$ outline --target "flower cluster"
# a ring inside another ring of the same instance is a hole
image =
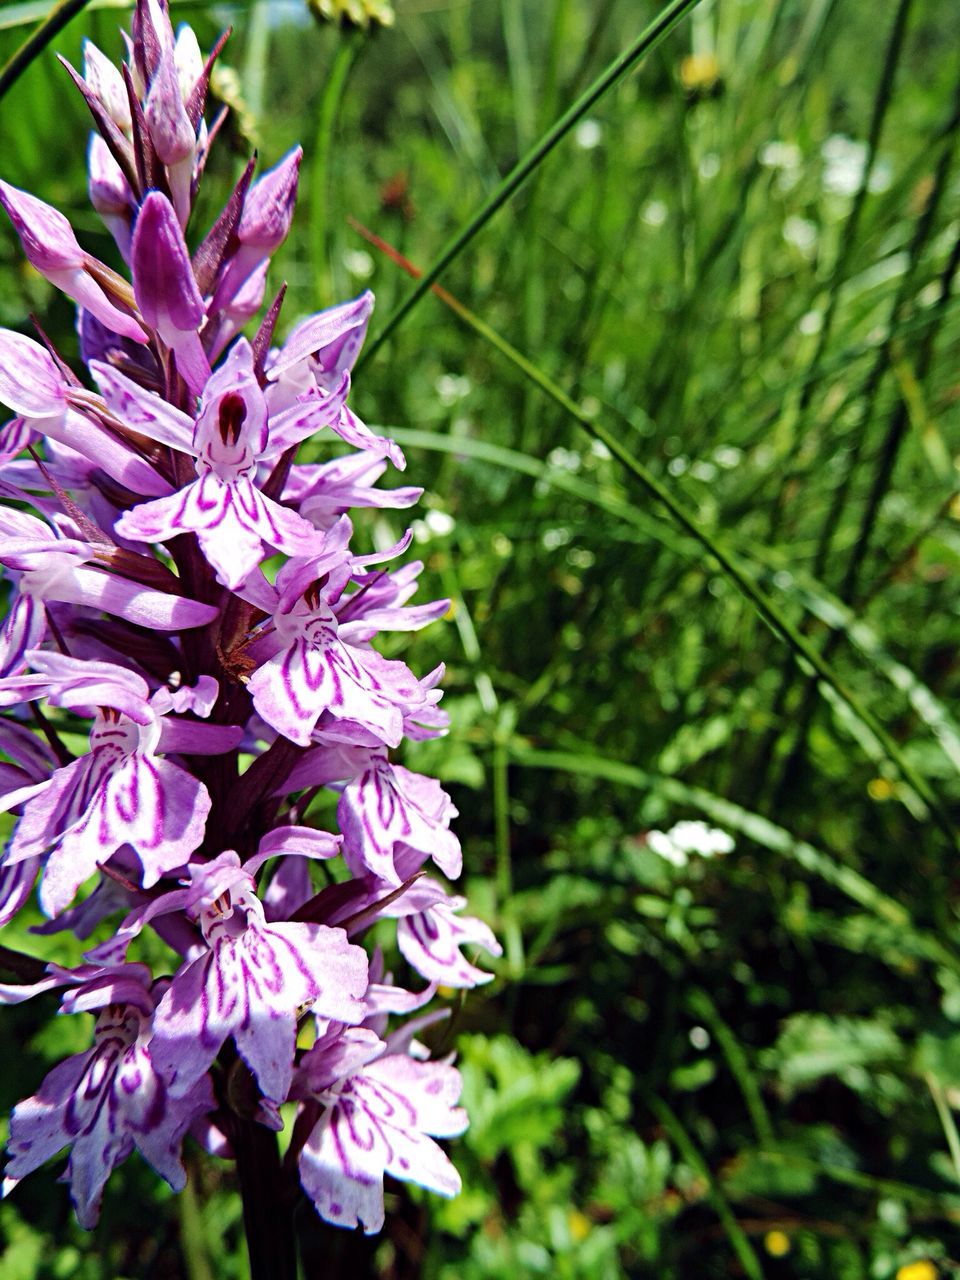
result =
[[[70,929],[89,946],[77,969],[20,958],[19,981],[0,987],[5,1004],[58,988],[62,1012],[95,1014],[92,1048],[59,1064],[12,1115],[5,1191],[61,1151],[79,1221],[94,1224],[108,1174],[136,1148],[175,1189],[185,1183],[180,1148],[188,1131],[216,1155],[232,1156],[241,1124],[293,1129],[285,1165],[329,1222],[377,1231],[384,1221],[383,1173],[453,1195],[460,1180],[435,1139],[462,1132],[458,1073],[448,1060],[432,1062],[416,1034],[441,1014],[420,1012],[438,986],[468,988],[489,978],[462,954],[465,943],[500,953],[491,932],[425,868],[431,860],[447,879],[461,872],[453,805],[438,783],[393,761],[399,743],[444,733],[437,670],[422,678],[372,647],[379,631],[413,631],[444,615],[447,601],[411,605],[421,564],[385,569],[411,539],[369,555],[353,550],[349,508],[408,508],[421,491],[374,487],[389,463],[405,465],[397,445],[372,433],[348,406],[351,374],[374,302],[369,294],[300,321],[280,346],[273,339],[284,290],[264,309],[268,263],[290,228],[301,156],[299,148],[255,181],[252,160],[217,219],[191,253],[186,239],[199,182],[220,122],[204,123],[206,90],[219,44],[205,60],[189,26],[174,33],[164,0],[138,0],[121,69],[88,42],[82,74],[68,67],[94,118],[89,154],[89,193],[129,269],[129,281],[82,249],[64,215],[33,196],[0,181],[0,199],[34,268],[76,302],[85,384],[46,340],[0,329],[0,399],[18,415],[0,430],[0,553],[11,595],[0,637],[0,809],[17,819],[0,865],[0,923],[9,923],[37,887],[47,934]],[[398,947],[422,989],[394,985],[379,953],[358,945],[373,924],[395,919]],[[321,793],[335,793],[339,834],[318,830],[306,820]],[[306,439],[346,443],[320,462],[295,461]],[[89,748],[75,755],[79,729],[89,729]]]

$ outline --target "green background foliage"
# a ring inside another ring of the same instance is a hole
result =
[[[458,999],[432,1047],[458,1050],[473,1127],[452,1149],[465,1191],[449,1204],[392,1184],[385,1237],[366,1243],[302,1219],[304,1275],[472,1280],[725,1277],[884,1280],[960,1276],[960,945],[956,874],[960,731],[956,718],[958,594],[958,169],[960,9],[931,0],[704,0],[561,140],[442,275],[444,285],[478,322],[426,296],[357,374],[356,409],[405,445],[411,482],[427,487],[414,529],[431,591],[452,597],[452,622],[389,644],[422,671],[444,660],[451,736],[407,750],[410,766],[440,775],[460,807],[467,896],[505,943],[493,983]],[[640,0],[398,0],[392,29],[320,28],[299,1],[245,4],[173,3],[207,43],[227,21],[236,27],[215,87],[232,108],[196,220],[202,231],[254,144],[268,165],[299,139],[306,150],[298,221],[271,277],[290,281],[283,323],[370,286],[378,296],[375,336],[412,284],[347,222],[350,214],[425,270],[567,108],[657,15]],[[0,1208],[3,1279],[246,1275],[232,1173],[191,1150],[189,1192],[174,1198],[136,1158],[112,1178],[98,1231],[80,1232],[52,1175],[34,1174]],[[68,212],[89,250],[113,261],[113,247],[84,200],[82,106],[48,50],[0,102],[3,175]],[[34,1090],[45,1069],[86,1042],[84,1019],[52,1019],[54,998],[4,1012],[3,1107]],[[0,228],[0,324],[23,329],[34,311],[68,356],[76,349],[69,306],[23,264],[13,235]],[[677,868],[648,849],[646,831],[699,816],[733,834],[734,852]],[[84,33],[115,55],[120,6],[91,4],[54,42],[73,61]],[[0,59],[10,55],[50,4],[17,2],[0,8]],[[404,515],[381,512],[360,524],[371,544],[393,541]],[[16,929],[3,940],[46,955],[54,943]]]

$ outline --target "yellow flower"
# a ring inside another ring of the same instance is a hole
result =
[[[389,0],[308,0],[309,7],[319,19],[360,27],[365,29],[373,25],[392,26],[396,18]]]
[[[894,792],[894,788],[890,781],[884,778],[877,777],[871,780],[868,784],[867,789],[869,794],[872,799],[880,801],[890,799]]]
[[[719,61],[713,52],[692,53],[683,59],[680,66],[680,77],[684,88],[690,92],[708,92],[716,86],[720,78]]]
[[[568,1225],[572,1241],[579,1243],[586,1239],[592,1229],[592,1225],[589,1218],[578,1209],[572,1208],[568,1215]]]
[[[791,1250],[791,1242],[789,1236],[781,1230],[772,1230],[767,1232],[764,1238],[764,1246],[769,1255],[776,1258],[784,1257]]]
[[[935,1264],[926,1258],[903,1265],[897,1270],[895,1280],[937,1280],[939,1273]]]

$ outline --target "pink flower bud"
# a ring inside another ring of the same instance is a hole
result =
[[[168,199],[161,192],[151,191],[144,201],[135,226],[132,250],[134,286],[137,303],[145,320],[169,346],[176,346],[181,335],[187,332],[197,332],[204,321],[204,306],[193,275],[189,255],[177,217]]]
[[[10,218],[19,237],[24,251],[31,264],[43,275],[83,266],[84,254],[66,217],[51,206],[30,194],[0,180],[0,203]]]
[[[205,308],[194,277],[188,252],[177,216],[168,198],[158,191],[150,191],[144,201],[135,226],[131,252],[135,295],[145,321],[176,354],[178,368],[192,391],[197,395],[210,375],[210,369],[198,335],[205,318]]]
[[[91,203],[103,220],[113,236],[124,258],[128,259],[132,227],[132,215],[135,205],[133,194],[123,173],[101,136],[95,132],[91,135],[88,153],[88,187]]]
[[[117,215],[125,215],[129,220],[134,204],[134,197],[126,178],[100,134],[91,133],[88,155],[89,195],[94,208],[104,218]]]
[[[111,331],[142,344],[147,340],[134,316],[117,308],[90,271],[97,271],[103,278],[107,273],[102,264],[86,255],[80,246],[68,221],[60,212],[39,199],[0,180],[0,203],[11,219],[29,261],[46,279],[92,313]]]
[[[92,41],[86,40],[83,45],[84,57],[84,78],[91,91],[96,95],[106,112],[123,132],[129,134],[131,127],[131,116],[129,100],[123,78],[119,70]]]
[[[265,253],[272,253],[286,238],[291,224],[297,191],[299,170],[303,155],[302,148],[297,146],[281,162],[252,185],[247,195],[238,229],[238,238],[242,245],[256,248]]]
[[[144,105],[144,112],[152,142],[159,158],[164,165],[172,166],[192,157],[196,146],[196,135],[183,104],[177,70],[172,51],[165,51],[161,57]]]

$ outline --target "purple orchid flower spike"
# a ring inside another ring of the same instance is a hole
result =
[[[108,367],[95,363],[92,370],[109,402],[136,430],[195,456],[198,479],[177,494],[136,507],[122,516],[115,529],[120,536],[146,542],[164,542],[183,532],[196,532],[203,552],[226,587],[236,590],[261,562],[264,543],[292,555],[302,555],[318,547],[323,540],[312,525],[261,492],[256,483],[258,464],[274,459],[313,430],[317,419],[335,415],[346,389],[330,397],[327,407],[296,408],[271,420],[254,371],[252,350],[246,339],[239,339],[204,389],[196,423]]]
[[[199,394],[210,375],[209,365],[198,333],[205,320],[205,308],[194,278],[189,256],[176,213],[165,195],[152,190],[144,200],[135,226],[131,253],[136,300],[145,321],[177,356],[177,368],[194,394]]]
[[[91,312],[112,331],[139,343],[146,343],[147,336],[135,317],[115,305],[98,281],[108,280],[129,295],[129,286],[82,250],[67,219],[58,211],[35,197],[0,180],[0,203],[11,219],[29,262],[49,281]]]
[[[383,1174],[416,1183],[443,1196],[455,1196],[462,1186],[457,1171],[433,1138],[459,1136],[467,1126],[466,1112],[456,1106],[461,1087],[459,1073],[447,1063],[418,1061],[404,1054],[387,1052],[388,1046],[370,1032],[349,1032],[335,1039],[319,1041],[304,1058],[298,1089],[310,1099],[304,1106],[304,1119],[320,1113],[303,1147],[298,1163],[302,1185],[324,1219],[348,1228],[362,1226],[366,1234],[378,1233],[384,1223]]]
[[[176,1191],[182,1189],[187,1178],[179,1155],[183,1139],[192,1123],[215,1106],[209,1077],[200,1077],[189,1092],[173,1098],[155,1069],[150,1052],[151,1016],[155,1003],[146,966],[125,966],[125,970],[140,972],[77,990],[69,1008],[79,1012],[99,1010],[92,1049],[67,1059],[49,1073],[36,1095],[16,1105],[10,1123],[10,1155],[3,1187],[5,1196],[22,1178],[69,1146],[70,1154],[65,1174],[81,1225],[91,1229],[97,1222],[103,1188],[112,1170],[137,1150]]]
[[[352,1025],[362,1020],[368,972],[366,953],[348,942],[344,931],[308,923],[267,923],[251,877],[234,852],[226,852],[208,864],[190,867],[191,883],[186,910],[198,925],[206,946],[202,954],[179,969],[154,1018],[153,1058],[175,1097],[189,1092],[206,1071],[227,1037],[231,1035],[267,1098],[280,1102],[286,1097],[292,1077],[298,1010],[310,1005],[318,1015]],[[162,910],[162,899],[153,904],[152,911]]]
[[[0,328],[0,398],[18,416],[0,428],[0,562],[11,588],[0,626],[0,811],[17,815],[0,863],[0,924],[16,918],[38,882],[44,934],[55,946],[67,932],[86,942],[85,963],[73,969],[8,952],[17,981],[0,984],[0,1005],[63,988],[61,1011],[97,1014],[93,1047],[58,1066],[13,1114],[6,1188],[67,1147],[67,1179],[81,1224],[93,1226],[109,1172],[137,1148],[175,1189],[184,1185],[180,1149],[188,1131],[216,1157],[237,1160],[256,1280],[272,1280],[298,1179],[328,1222],[376,1231],[383,1222],[385,1173],[452,1195],[460,1179],[434,1139],[460,1133],[459,1078],[450,1062],[432,1062],[416,1035],[446,1014],[425,1009],[439,984],[468,988],[490,979],[464,956],[467,943],[500,954],[492,933],[422,869],[431,859],[450,878],[462,868],[452,802],[437,782],[393,762],[389,749],[446,732],[438,667],[423,678],[373,648],[381,631],[415,631],[445,614],[449,602],[412,603],[424,565],[385,566],[408,549],[410,533],[384,552],[355,554],[351,508],[408,508],[422,491],[375,488],[390,461],[405,466],[395,442],[374,434],[346,404],[373,305],[370,292],[304,320],[271,350],[284,289],[266,309],[251,343],[239,333],[262,312],[270,257],[289,232],[302,155],[298,147],[251,186],[252,160],[199,247],[186,243],[192,208],[219,125],[203,122],[209,78],[225,37],[205,57],[189,27],[174,35],[167,0],[137,0],[122,71],[88,43],[83,78],[70,70],[97,128],[88,150],[90,197],[130,266],[130,284],[83,251],[65,217],[40,200],[0,182],[0,197],[34,266],[77,302],[81,357],[100,391],[90,391],[51,345]],[[358,940],[394,921],[400,953],[428,982],[416,992],[393,984],[377,946],[370,963]],[[306,826],[318,791],[334,793],[342,835]],[[154,980],[142,957],[148,928],[165,946],[174,975]],[[290,1102],[298,1108],[285,1159],[266,1146]],[[297,464],[296,449],[309,439],[357,452]],[[313,1049],[297,1043],[300,1031],[316,1029]],[[72,754],[85,727],[90,749]],[[319,862],[331,868],[318,890]]]
[[[0,812],[22,805],[24,810],[6,854],[6,864],[48,854],[40,895],[41,906],[51,917],[67,907],[84,881],[126,843],[138,853],[146,888],[167,872],[184,865],[201,841],[211,801],[205,786],[180,766],[158,756],[159,751],[219,752],[237,746],[238,734],[227,727],[189,724],[161,723],[166,707],[152,705],[145,680],[122,667],[31,650],[26,656],[37,673],[0,679],[0,706],[45,697],[51,705],[79,711],[99,707],[90,732],[90,753],[59,769],[47,781],[13,790],[0,799]]]

